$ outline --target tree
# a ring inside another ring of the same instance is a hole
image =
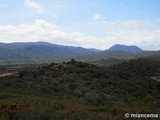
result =
[[[71,64],[74,65],[75,65],[76,62],[75,59],[72,58],[71,60]]]

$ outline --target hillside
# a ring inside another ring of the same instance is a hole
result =
[[[37,62],[41,61],[46,62],[44,61],[49,61],[53,60],[55,61],[61,59],[63,59],[69,57],[73,57],[82,55],[86,55],[99,52],[98,50],[92,49],[87,49],[79,47],[67,46],[58,45],[49,43],[41,42],[27,42],[25,43],[0,43],[0,57],[1,61],[37,61]]]
[[[151,59],[138,59],[120,63],[116,65],[105,67],[100,67],[90,64],[86,63],[78,62],[73,59],[69,62],[57,63],[52,63],[48,65],[36,67],[36,68],[31,70],[27,70],[20,71],[18,76],[0,77],[0,103],[1,109],[0,107],[1,118],[7,115],[13,118],[13,120],[18,120],[22,119],[27,120],[32,120],[39,119],[37,120],[49,119],[62,120],[66,119],[73,120],[104,120],[112,118],[112,120],[117,120],[124,119],[124,113],[159,113],[160,105],[160,82],[158,81],[160,74],[160,61]],[[13,112],[10,106],[14,106],[18,106]],[[6,110],[10,111],[12,112],[11,116]]]
[[[144,51],[140,48],[136,46],[130,46],[124,45],[116,44],[114,45],[107,50],[107,51],[111,51],[114,52],[112,51],[121,52],[128,52],[135,53]]]
[[[111,60],[113,60],[113,63],[119,63],[119,61],[121,62],[123,61],[140,58],[149,58],[153,59],[151,58],[159,59],[160,61],[160,51],[145,51],[136,53],[128,52],[108,51],[101,51],[103,52],[95,53],[88,55],[80,56],[76,57],[76,59],[82,61],[87,62],[98,63],[102,62],[100,61],[103,60],[103,64],[105,59],[106,64],[112,64]],[[117,62],[114,61],[116,60]]]
[[[0,60],[1,64],[5,64],[12,63],[10,64],[28,63],[32,64],[33,63],[48,63],[53,61],[56,62],[60,62],[70,60],[71,58],[75,58],[80,61],[92,63],[96,63],[100,64],[100,63],[109,65],[112,64],[116,64],[126,60],[149,57],[153,58],[160,59],[160,52],[158,51],[141,51],[141,49],[137,47],[133,46],[117,45],[112,46],[110,49],[102,51],[101,50],[93,49],[89,49],[78,47],[69,46],[65,46],[54,44],[43,42],[28,42],[26,43],[0,43]],[[116,46],[120,46],[119,47],[115,49]]]

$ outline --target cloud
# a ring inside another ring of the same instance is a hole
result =
[[[76,32],[69,33],[65,32],[62,31],[60,27],[52,23],[52,24],[45,21],[41,19],[37,19],[34,23],[26,24],[22,24],[15,26],[11,25],[7,25],[7,26],[0,25],[0,42],[22,42],[26,41],[30,42],[37,41],[44,41],[58,44],[67,45],[71,45],[87,47],[92,46],[92,41],[91,43],[92,40],[96,41],[94,42],[93,43],[97,42],[96,45],[98,42],[96,37],[92,36],[88,36],[84,34]]]
[[[0,25],[0,42],[27,42],[42,41],[49,42],[57,44],[66,45],[79,46],[89,48],[107,49],[111,46],[115,44],[137,45],[142,48],[144,49],[153,50],[159,50],[160,48],[160,25],[157,24],[160,22],[150,21],[140,21],[136,20],[130,21],[132,20],[126,21],[113,21],[111,22],[109,21],[98,23],[101,24],[107,29],[115,28],[113,31],[109,30],[103,37],[99,37],[95,35],[90,35],[79,32],[64,32],[63,28],[62,28],[57,25],[53,23],[50,23],[42,19],[36,19],[33,23],[29,23],[17,25]],[[136,29],[135,27],[134,29],[132,25],[137,25]],[[96,29],[97,32],[101,31],[98,29]],[[146,25],[142,24],[145,23]],[[94,26],[94,24],[91,25]],[[140,26],[140,28],[137,27]],[[156,26],[156,28],[153,27]],[[87,27],[89,26],[84,26]]]
[[[109,42],[108,43],[107,45],[112,44],[112,45],[116,43],[120,44],[133,45],[137,45],[142,48],[148,50],[146,49],[151,50],[159,50],[160,46],[160,36],[157,34],[160,34],[160,29],[158,29],[153,31],[139,30],[130,31],[112,32],[108,33],[104,39],[104,40]]]
[[[109,47],[112,45],[117,44],[136,45],[144,49],[153,50],[160,50],[160,35],[159,37],[160,31],[160,20],[144,20],[132,19],[132,20],[114,21],[106,21],[92,22],[92,24],[90,25],[95,26],[94,30],[95,29],[100,32],[102,32],[101,29],[106,32],[103,38],[102,38],[104,42],[103,43],[105,44],[101,44],[101,48]],[[99,27],[100,26],[102,27]],[[98,28],[100,29],[97,29]]]
[[[25,3],[25,5],[36,10],[38,11],[36,12],[43,13],[44,12],[43,7],[39,4],[33,0],[26,0]]]
[[[99,13],[98,13],[94,15],[93,20],[96,21],[100,21],[102,19],[102,15]]]
[[[127,31],[138,30],[142,29],[140,30],[152,29],[150,28],[154,26],[157,24],[152,22],[154,21],[146,20],[142,20],[132,19],[134,20],[130,20],[116,21],[100,21],[99,23],[107,26],[108,27],[113,28],[118,31]],[[160,22],[159,20],[157,23]]]

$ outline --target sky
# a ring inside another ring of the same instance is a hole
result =
[[[160,50],[160,0],[0,0],[0,42],[10,43],[11,42],[32,42],[41,41],[70,46],[78,46],[86,48],[94,48],[104,50],[110,47],[115,44],[136,45],[140,47],[145,50]]]

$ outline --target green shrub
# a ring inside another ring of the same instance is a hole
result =
[[[69,111],[71,112],[67,113],[67,119],[70,120],[89,120],[89,114],[85,111],[77,110],[73,110],[75,111]]]
[[[102,98],[103,97],[98,94],[94,92],[89,92],[85,94],[85,101],[90,104],[95,105],[100,105],[104,103],[104,99]]]
[[[54,110],[64,110],[65,106],[61,103],[56,103],[53,107]]]

